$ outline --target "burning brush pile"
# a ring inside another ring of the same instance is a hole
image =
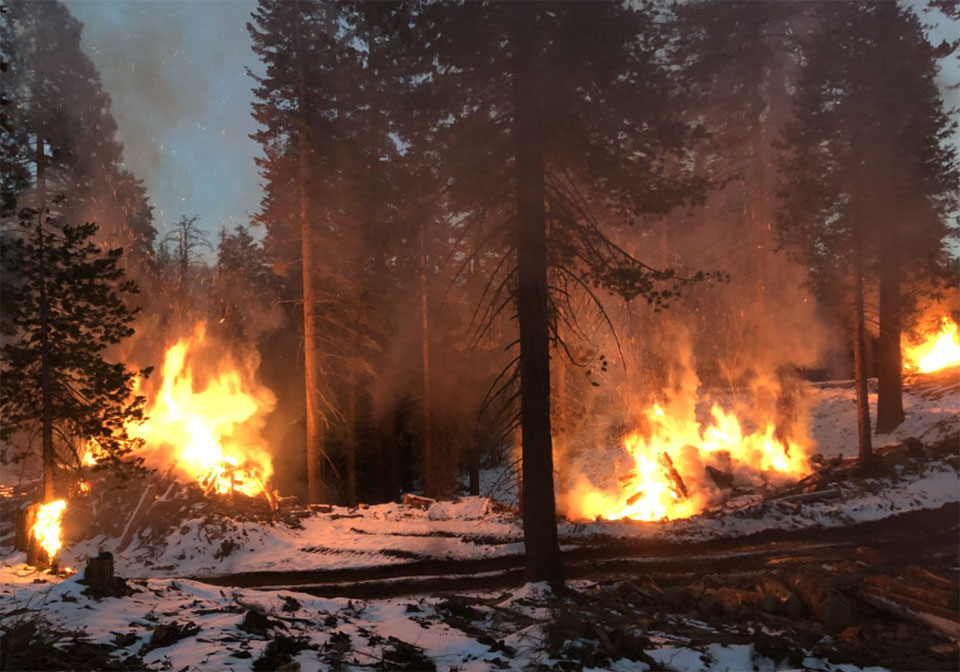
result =
[[[655,400],[642,404],[635,427],[626,432],[621,443],[626,459],[615,483],[608,478],[602,487],[580,472],[575,478],[566,499],[566,516],[580,521],[593,519],[655,521],[689,518],[735,494],[786,485],[808,474],[816,447],[807,427],[802,388],[784,381],[756,380],[739,395],[726,391],[715,398],[703,391],[688,352],[670,382]]]
[[[145,440],[145,463],[162,474],[164,478],[197,483],[205,494],[239,494],[249,497],[263,497],[275,509],[275,496],[266,485],[273,471],[270,455],[260,436],[263,420],[275,404],[275,397],[268,389],[256,383],[253,376],[215,350],[215,345],[207,341],[205,323],[197,324],[190,336],[179,340],[166,351],[158,389],[151,395],[153,400],[146,410],[147,421],[128,427],[130,435]],[[96,445],[88,445],[83,462],[93,466],[100,458]]]
[[[117,482],[109,470],[92,472],[79,482],[68,507],[65,499],[25,508],[17,527],[21,532],[15,546],[27,550],[31,564],[52,565],[62,544],[62,525],[70,537],[77,533],[120,537],[122,550],[148,518],[154,529],[164,528],[160,520],[167,520],[170,526],[190,508],[270,520],[277,509],[277,494],[268,487],[273,470],[270,454],[260,435],[265,417],[275,406],[275,395],[257,382],[251,368],[238,365],[208,338],[204,322],[199,322],[188,336],[179,339],[166,350],[156,387],[146,389],[147,381],[138,380],[137,393],[148,396],[145,422],[126,427],[131,436],[145,441],[141,456],[155,474],[133,489]],[[94,467],[104,456],[94,441],[88,442],[81,459],[83,466]]]

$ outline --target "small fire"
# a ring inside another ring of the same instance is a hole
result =
[[[271,409],[276,400],[269,391],[246,381],[241,370],[219,355],[205,359],[216,359],[213,372],[198,385],[193,372],[205,363],[204,352],[206,336],[204,323],[198,323],[191,337],[179,340],[165,353],[160,389],[146,411],[147,421],[129,428],[130,435],[144,439],[148,450],[154,449],[150,461],[161,467],[173,460],[176,469],[199,482],[206,492],[228,493],[238,492],[252,497],[266,493],[265,483],[272,473],[271,457],[258,438],[263,413]]]
[[[942,317],[939,329],[926,334],[923,341],[918,344],[911,344],[905,337],[902,341],[902,347],[905,371],[911,372],[930,373],[948,367],[960,365],[960,336],[957,323],[950,318]]]
[[[62,545],[61,538],[61,521],[66,505],[66,500],[59,500],[39,506],[35,522],[32,528],[32,533],[38,544],[46,553],[51,562],[55,557]]]

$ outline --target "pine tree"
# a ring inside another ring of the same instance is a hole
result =
[[[152,258],[152,244],[156,234],[152,221],[152,213],[143,184],[122,166],[122,145],[116,137],[117,126],[110,112],[110,102],[92,62],[80,49],[82,26],[60,2],[11,1],[4,4],[5,11],[0,19],[0,59],[7,69],[0,78],[0,96],[11,103],[3,106],[2,125],[12,132],[4,134],[0,146],[3,217],[15,217],[17,202],[26,196],[31,184],[30,172],[37,137],[43,136],[49,192],[61,195],[52,213],[69,222],[98,221],[97,241],[105,250],[122,246],[131,262],[130,271],[136,271]]]
[[[4,274],[2,284],[3,310],[13,328],[12,339],[2,347],[0,399],[2,457],[4,462],[28,459],[35,454],[32,443],[38,426],[42,441],[44,495],[47,502],[55,498],[57,465],[79,466],[79,449],[93,443],[101,465],[115,467],[126,476],[140,469],[140,459],[130,455],[143,441],[127,435],[127,424],[142,420],[144,397],[133,394],[135,377],[149,375],[149,369],[133,373],[122,364],[105,360],[105,350],[131,335],[137,310],[130,308],[124,300],[139,290],[126,276],[120,264],[122,250],[101,251],[93,241],[97,232],[94,224],[73,226],[50,219],[43,211],[23,209],[19,228],[7,228],[2,255]]]
[[[878,415],[878,431],[889,431],[902,420],[900,344],[900,281],[906,263],[918,270],[938,266],[943,258],[947,217],[956,202],[957,167],[955,151],[944,142],[953,128],[943,110],[936,88],[933,50],[925,43],[919,23],[910,10],[891,3],[829,3],[819,6],[815,15],[818,28],[803,44],[804,71],[795,96],[796,120],[785,128],[784,139],[789,154],[783,165],[783,207],[779,221],[785,240],[804,250],[816,276],[848,277],[851,294],[853,343],[861,465],[869,470],[872,457],[867,386],[865,288],[872,278],[880,277],[880,361],[882,408]]]
[[[557,307],[581,291],[596,300],[596,287],[662,306],[686,279],[673,271],[652,269],[615,244],[604,229],[614,222],[622,226],[643,213],[661,213],[699,193],[701,186],[684,171],[684,161],[667,161],[667,154],[683,155],[694,130],[670,113],[675,91],[665,62],[671,50],[670,38],[652,7],[633,9],[613,3],[426,3],[395,9],[383,23],[406,37],[395,44],[389,60],[412,69],[411,79],[423,83],[418,109],[431,111],[424,137],[436,163],[444,196],[477,245],[463,254],[467,260],[493,259],[478,318],[480,332],[514,309],[519,331],[517,365],[495,384],[509,398],[518,387],[523,445],[523,513],[528,579],[563,584],[556,531],[551,440],[549,352],[557,337]]]

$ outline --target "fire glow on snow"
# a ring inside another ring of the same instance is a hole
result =
[[[925,334],[923,340],[918,343],[911,343],[905,336],[902,342],[904,369],[909,372],[930,373],[947,367],[960,365],[960,336],[957,323],[951,319],[945,317],[941,319],[939,329]]]

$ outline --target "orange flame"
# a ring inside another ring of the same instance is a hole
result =
[[[904,363],[904,370],[910,372],[930,373],[944,368],[960,365],[960,336],[957,323],[950,318],[944,317],[940,320],[940,328],[926,334],[924,340],[918,344],[911,344],[905,337],[902,341],[902,348]]]
[[[35,522],[32,528],[32,533],[40,547],[44,550],[51,561],[55,558],[57,553],[62,546],[61,537],[61,521],[66,505],[66,500],[59,500],[39,506]]]
[[[209,376],[201,387],[196,384],[193,364],[200,357],[206,338],[204,323],[199,323],[190,337],[178,340],[165,354],[160,388],[146,413],[149,420],[129,428],[130,435],[144,439],[148,447],[154,447],[152,462],[158,463],[173,458],[177,470],[198,481],[206,491],[224,494],[235,491],[251,497],[265,492],[265,482],[273,472],[270,455],[258,436],[263,414],[271,409],[276,400],[269,391],[245,380],[241,370],[219,356],[215,373]]]
[[[717,403],[712,406],[710,420],[702,425],[696,419],[691,406],[686,414],[674,405],[669,414],[657,403],[644,411],[648,432],[633,431],[624,438],[624,446],[633,463],[633,468],[621,481],[621,489],[616,492],[599,490],[583,477],[575,487],[568,516],[581,519],[629,519],[651,521],[686,518],[703,511],[721,492],[707,472],[708,466],[724,474],[734,482],[744,484],[797,478],[809,472],[808,452],[800,443],[776,438],[773,424],[766,424],[751,432],[745,431],[736,415],[722,409]]]

